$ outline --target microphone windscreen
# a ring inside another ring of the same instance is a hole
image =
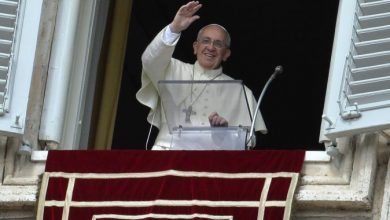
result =
[[[283,67],[280,65],[279,65],[275,67],[275,69],[274,73],[278,75],[282,73],[283,71]]]

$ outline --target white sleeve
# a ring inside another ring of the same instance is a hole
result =
[[[163,35],[162,39],[165,44],[169,45],[173,45],[175,41],[179,38],[180,34],[181,33],[176,33],[172,32],[169,25],[168,25],[163,34]]]

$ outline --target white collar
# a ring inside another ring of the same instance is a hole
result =
[[[199,65],[198,61],[196,61],[194,65],[194,80],[210,80],[214,79],[221,74],[222,74],[222,67],[220,66],[219,68],[211,70],[204,69],[203,67]]]

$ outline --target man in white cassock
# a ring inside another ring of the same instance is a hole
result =
[[[194,53],[198,60],[193,64],[185,63],[172,57],[176,45],[180,37],[182,31],[186,30],[199,16],[194,14],[203,6],[197,1],[192,1],[182,6],[177,12],[172,22],[161,31],[158,34],[148,46],[142,56],[142,62],[143,66],[142,75],[142,86],[136,95],[137,100],[151,109],[147,119],[149,123],[160,129],[152,150],[169,150],[172,136],[169,132],[166,117],[162,109],[158,87],[159,80],[231,80],[233,79],[223,73],[221,63],[227,60],[231,54],[230,45],[230,36],[224,27],[216,24],[207,25],[200,30],[198,34],[197,39],[193,44]],[[200,125],[219,126],[227,126],[232,121],[238,121],[249,116],[244,114],[249,111],[240,111],[240,108],[248,108],[248,106],[234,106],[234,103],[241,103],[233,97],[224,97],[230,100],[232,108],[226,107],[225,112],[230,115],[227,120],[225,115],[221,115],[215,111],[210,106],[218,104],[218,100],[224,98],[219,95],[211,95],[204,87],[199,89],[197,94],[186,104],[186,109],[182,111],[186,117],[186,121]],[[256,108],[257,104],[252,92],[245,86],[245,91],[247,95],[249,107],[252,113]],[[262,116],[258,112],[254,127],[256,131],[267,132]],[[191,107],[197,105],[199,110],[196,114]],[[188,88],[185,91],[176,93],[179,96],[187,92]],[[206,99],[199,97],[208,95]],[[197,88],[191,88],[192,91]]]

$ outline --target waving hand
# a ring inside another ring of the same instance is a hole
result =
[[[200,18],[199,16],[194,14],[203,6],[197,1],[190,1],[185,5],[181,6],[177,12],[173,20],[170,25],[171,30],[176,33],[180,33],[182,31],[186,29],[196,20]]]

